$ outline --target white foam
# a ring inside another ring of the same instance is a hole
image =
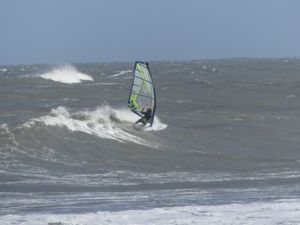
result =
[[[6,145],[8,140],[10,144],[17,146],[19,144],[16,141],[14,134],[11,132],[7,125],[8,124],[1,124],[0,127],[0,145],[6,143]],[[6,140],[2,140],[3,137]]]
[[[130,122],[128,123],[133,123],[139,119],[140,117],[135,114],[131,112],[127,109],[124,108],[122,109],[117,110],[117,114],[119,118],[123,121]],[[147,124],[143,129],[143,130],[148,131],[159,131],[164,129],[167,128],[167,124],[162,123],[158,117],[156,116],[155,115],[152,126],[151,128],[149,124]]]
[[[297,96],[294,94],[289,94],[291,95],[287,95],[285,98],[289,99],[294,98]]]
[[[0,68],[1,73],[2,72],[6,72],[8,70],[5,68]]]
[[[197,78],[193,81],[199,83],[206,85],[210,85],[211,83],[211,82],[204,79]]]
[[[180,100],[176,100],[176,103],[181,104],[186,103],[190,103],[194,101],[190,100],[184,99],[186,100],[182,99],[178,99]]]
[[[111,77],[116,77],[120,76],[124,74],[127,74],[132,72],[132,70],[123,70],[121,71],[120,71],[117,73],[110,76]]]
[[[58,67],[47,73],[39,75],[39,77],[41,77],[48,80],[52,80],[56,82],[67,83],[71,84],[76,83],[80,83],[83,81],[93,81],[94,79],[89,75],[82,73],[78,72],[75,67],[74,67],[70,65],[63,65],[65,66]]]
[[[155,116],[153,121],[153,125],[150,127],[149,125],[145,125],[147,126],[143,129],[146,131],[159,131],[164,129],[167,128],[167,124],[162,123],[159,119],[159,118]]]
[[[105,225],[116,225],[133,224],[148,225],[152,224],[163,225],[188,224],[215,225],[230,225],[241,224],[245,225],[272,224],[300,224],[300,199],[286,200],[268,202],[257,202],[246,204],[233,204],[219,205],[197,206],[169,207],[144,210],[132,210],[113,212],[103,212],[75,214],[35,214],[5,215],[0,217],[1,225],[13,224],[22,225],[28,224],[35,225],[46,224],[50,225],[54,224],[69,225],[85,225],[83,224],[96,225],[100,224]]]
[[[68,109],[62,106],[51,110],[50,114],[37,118],[31,120],[22,125],[25,127],[31,127],[37,123],[41,122],[48,126],[54,126],[65,127],[73,132],[77,131],[82,132],[102,138],[111,139],[115,140],[119,142],[132,142],[148,146],[154,146],[142,138],[130,133],[126,129],[126,124],[122,124],[128,122],[129,122],[130,126],[137,120],[136,116],[127,109],[114,109],[107,105],[103,105],[94,110],[90,111],[88,110],[71,113]],[[157,117],[155,121],[153,130],[159,130],[163,129],[167,126],[161,123]]]

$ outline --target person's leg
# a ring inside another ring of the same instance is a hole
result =
[[[137,124],[141,122],[143,123],[143,118],[139,119],[139,120],[134,123]]]
[[[143,118],[141,122],[142,122],[143,126],[142,124],[143,127],[147,124],[148,120],[144,118]]]

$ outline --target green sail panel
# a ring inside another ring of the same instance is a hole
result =
[[[142,117],[143,116],[141,112],[143,108],[144,109],[146,110],[151,107],[153,114],[153,116],[150,122],[151,126],[152,125],[156,107],[156,98],[154,85],[152,77],[149,68],[149,64],[145,62],[137,61],[135,63],[133,75],[133,80],[129,96],[128,105],[128,106],[133,112]]]

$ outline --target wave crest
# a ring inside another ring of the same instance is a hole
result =
[[[80,72],[76,70],[76,68],[70,65],[66,65],[56,68],[49,72],[39,75],[39,77],[57,82],[72,84],[75,83],[80,83],[83,81],[94,81],[94,80],[91,76]]]

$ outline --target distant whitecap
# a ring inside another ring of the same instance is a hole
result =
[[[91,76],[80,72],[76,70],[76,68],[70,65],[66,65],[56,68],[49,72],[43,74],[39,76],[45,79],[50,80],[57,82],[73,84],[74,83],[80,83],[83,81],[94,81],[94,80]]]

